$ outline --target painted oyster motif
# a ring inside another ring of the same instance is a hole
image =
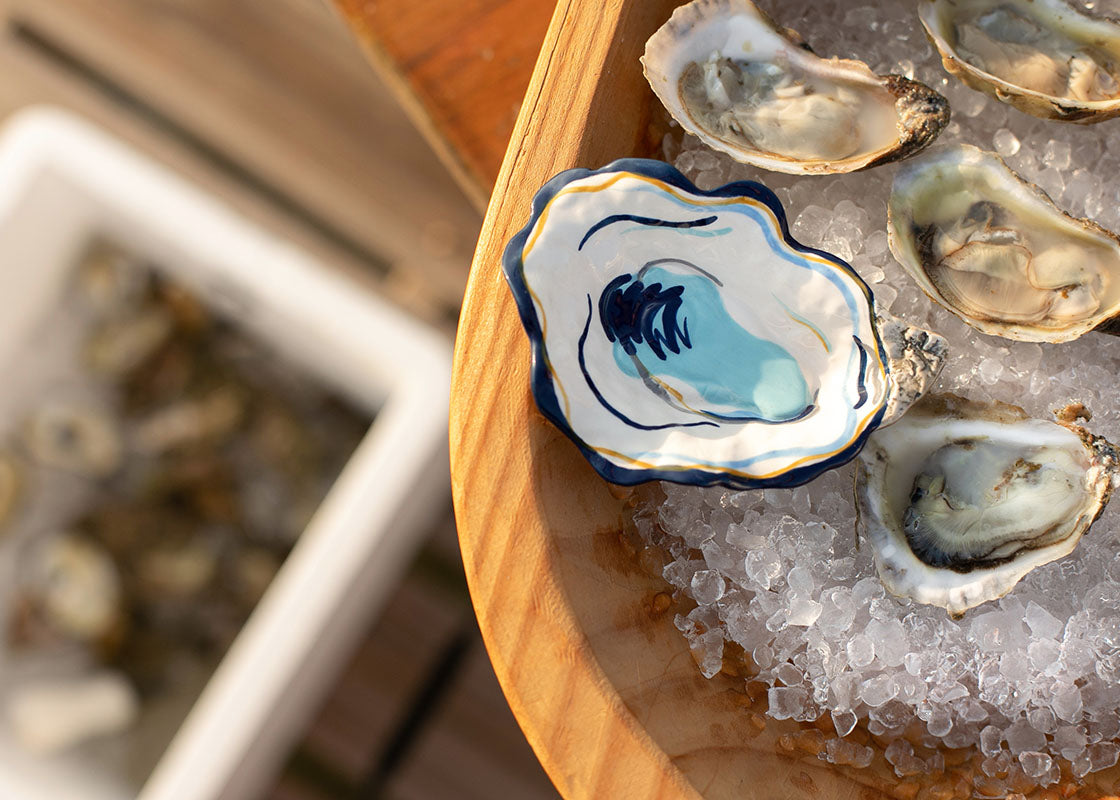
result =
[[[1037,117],[1091,123],[1120,115],[1120,26],[1115,21],[1091,17],[1059,0],[920,0],[919,17],[928,35],[941,56],[945,69],[971,87]]]
[[[595,171],[576,169],[556,175],[535,197],[531,221],[507,245],[503,266],[533,348],[532,388],[540,410],[577,444],[596,469],[611,482],[630,484],[656,479],[695,484],[749,487],[797,485],[852,458],[873,429],[905,408],[934,379],[946,356],[942,338],[889,321],[880,332],[870,291],[848,265],[829,254],[800,245],[790,237],[781,205],[766,187],[745,181],[707,192],[699,190],[667,163],[627,158]]]
[[[984,405],[952,395],[932,395],[922,399],[897,424],[874,433],[859,457],[856,482],[860,532],[872,545],[879,575],[890,592],[924,603],[942,606],[954,615],[1008,593],[1031,569],[1067,555],[1103,510],[1120,475],[1117,452],[1113,445],[1078,426],[1029,418],[1020,408],[1005,404]]]
[[[861,61],[817,58],[791,30],[782,31],[748,0],[696,0],[675,10],[670,20],[648,40],[642,61],[648,82],[671,115],[685,128],[713,148],[727,153],[737,160],[771,170],[796,174],[845,173],[904,158],[926,147],[949,122],[949,107],[946,99],[924,85],[897,75],[877,76]]]
[[[888,205],[888,237],[893,255],[930,297],[982,332],[1019,340],[1053,342],[1070,341],[1120,315],[1120,238],[1089,220],[1074,218],[1058,209],[1044,192],[1020,178],[996,155],[965,144],[930,154],[899,169]]]

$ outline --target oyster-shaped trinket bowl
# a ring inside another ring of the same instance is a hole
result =
[[[530,222],[507,244],[502,265],[533,348],[532,389],[540,411],[570,437],[604,478],[622,485],[657,479],[700,485],[720,484],[744,488],[798,485],[853,458],[874,428],[896,416],[932,382],[947,355],[943,338],[891,321],[880,327],[869,288],[843,260],[793,241],[777,196],[759,183],[741,182],[702,192],[671,166],[655,160],[623,159],[598,170],[572,169],[555,176],[535,195]]]
[[[939,606],[956,615],[982,603],[1004,596],[1034,568],[1068,555],[1103,510],[1120,476],[1116,447],[1078,425],[1030,418],[1022,409],[1003,403],[984,404],[949,394],[926,396],[897,424],[873,433],[857,461],[856,486],[859,532],[872,546],[877,569],[886,588],[896,595]]]
[[[969,86],[1033,116],[1088,124],[1120,116],[1120,22],[1090,16],[1060,0],[920,0],[918,11],[922,25],[941,56],[944,68]]]
[[[695,0],[676,9],[669,20],[648,40],[642,60],[646,78],[661,102],[682,127],[710,146],[742,162],[775,171],[796,174],[845,173],[908,157],[929,144],[950,121],[948,100],[925,85],[898,75],[877,76],[862,61],[820,58],[806,48],[797,33],[780,28],[748,0]]]
[[[1076,218],[1060,210],[1042,190],[1019,177],[995,154],[962,144],[934,151],[904,165],[896,174],[888,204],[888,236],[893,255],[927,295],[981,332],[1017,340],[1055,343],[1073,340],[1094,328],[1113,332],[1120,316],[1120,238],[1090,220]]]

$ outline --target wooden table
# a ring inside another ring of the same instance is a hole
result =
[[[957,759],[968,751],[946,751],[946,770],[901,781],[878,749],[870,769],[830,765],[819,757],[833,729],[827,716],[812,724],[768,718],[765,685],[750,681],[745,660],[731,656],[717,676],[704,680],[672,618],[689,610],[688,599],[670,596],[655,559],[626,529],[628,491],[603,482],[571,443],[537,411],[529,390],[529,347],[501,273],[501,254],[512,235],[527,223],[532,194],[558,171],[572,167],[596,168],[622,156],[657,156],[665,130],[662,110],[645,83],[638,62],[645,41],[681,0],[559,0],[489,205],[467,287],[456,346],[450,419],[452,484],[465,571],[487,649],[510,706],[550,777],[566,799],[638,797],[654,800],[810,800],[922,800],[971,796],[975,766]],[[1049,796],[1100,798],[1119,788],[1118,771],[1096,774],[1084,788],[1070,782]],[[862,746],[875,741],[862,727],[848,735]]]
[[[398,98],[477,208],[484,212],[490,197],[555,4],[546,0],[332,0],[361,40],[382,77],[397,90]]]

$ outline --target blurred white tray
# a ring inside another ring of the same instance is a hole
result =
[[[14,348],[28,347],[27,335],[58,298],[80,253],[92,237],[104,237],[151,261],[238,324],[270,343],[312,376],[378,416],[140,793],[142,800],[247,800],[264,790],[418,545],[418,533],[443,509],[449,492],[446,449],[451,344],[442,336],[250,222],[180,178],[66,111],[35,107],[12,117],[0,139],[0,367]],[[90,763],[71,758],[32,759],[19,751],[0,729],[0,798],[26,800],[119,800],[134,794]]]

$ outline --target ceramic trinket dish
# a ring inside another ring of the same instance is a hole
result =
[[[839,258],[793,241],[776,195],[758,183],[740,182],[702,192],[669,165],[653,160],[623,159],[598,170],[575,169],[558,174],[535,195],[531,220],[507,245],[503,266],[533,348],[532,389],[540,411],[574,441],[603,478],[625,485],[656,479],[699,485],[720,484],[745,488],[798,485],[853,458],[874,428],[894,418],[932,382],[946,357],[942,338],[876,316],[871,292],[854,271]]]

